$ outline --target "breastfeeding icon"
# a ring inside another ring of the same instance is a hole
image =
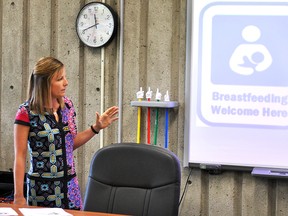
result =
[[[272,62],[272,57],[270,53],[266,47],[262,44],[257,43],[261,36],[261,32],[259,28],[253,25],[250,25],[245,27],[242,31],[242,37],[247,43],[240,44],[234,51],[230,58],[229,65],[232,71],[238,74],[243,75],[247,75],[245,76],[251,75],[255,72],[262,72],[266,70],[271,66]]]

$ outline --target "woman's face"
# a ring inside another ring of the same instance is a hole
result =
[[[55,73],[52,78],[51,81],[51,92],[52,98],[60,98],[64,96],[65,96],[66,89],[68,85],[68,80],[67,82],[65,67],[63,67],[60,71]]]

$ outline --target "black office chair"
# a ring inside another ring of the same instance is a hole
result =
[[[117,144],[112,144],[101,149],[96,152],[92,160],[84,200],[84,210],[111,213],[125,214],[139,216],[178,216],[178,207],[180,192],[180,179],[181,173],[179,161],[175,154],[164,148],[146,144],[126,143],[119,143]]]

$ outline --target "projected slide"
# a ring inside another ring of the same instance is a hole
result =
[[[288,1],[243,1],[237,0],[227,1],[201,0],[192,2],[191,11],[191,55],[187,57],[192,60],[189,70],[189,123],[185,124],[188,147],[188,163],[206,163],[238,166],[288,168],[288,157],[283,153],[288,151],[288,7]]]
[[[279,4],[251,3],[247,2],[242,4],[225,3],[221,2],[208,5],[201,10],[199,21],[199,71],[198,69],[200,83],[198,94],[199,101],[198,113],[200,118],[206,123],[210,125],[223,124],[253,125],[259,127],[287,127],[288,123],[288,112],[287,108],[288,102],[288,76],[287,69],[288,63],[287,59],[288,55],[288,6]]]

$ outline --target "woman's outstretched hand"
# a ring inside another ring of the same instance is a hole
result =
[[[115,106],[108,108],[101,116],[97,111],[96,114],[96,122],[94,126],[93,124],[93,128],[98,132],[102,129],[106,128],[107,127],[113,122],[117,120],[118,120],[118,116],[116,116],[118,113],[119,108],[116,106]]]

